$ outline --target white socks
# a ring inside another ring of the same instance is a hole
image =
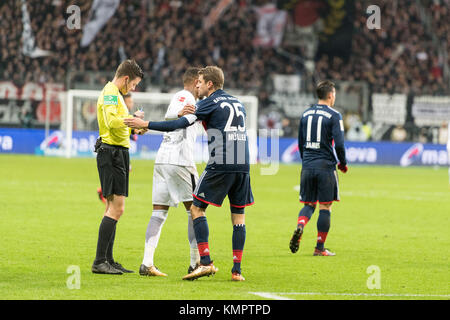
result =
[[[162,228],[167,218],[168,210],[153,210],[153,212],[147,227],[145,238],[145,246],[144,253],[143,264],[148,267],[154,265],[154,254],[159,241],[160,236]],[[200,261],[200,256],[198,250],[197,243],[193,226],[193,222],[191,212],[187,210],[188,218],[188,237],[190,248],[190,266],[195,267]]]
[[[145,238],[145,245],[143,262],[142,262],[145,266],[149,267],[153,265],[154,253],[159,241],[160,236],[162,227],[165,222],[167,218],[168,210],[153,210],[153,212],[147,227]]]
[[[200,263],[200,257],[197,245],[197,243],[194,230],[192,216],[191,217],[191,213],[188,209],[187,213],[188,215],[188,238],[190,246],[190,266],[194,268],[196,265]]]

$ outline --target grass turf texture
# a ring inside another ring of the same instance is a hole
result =
[[[312,255],[315,246],[317,209],[306,228],[297,254],[290,253],[289,242],[301,207],[295,187],[299,182],[300,165],[281,165],[277,174],[266,176],[260,174],[260,166],[252,166],[252,186],[256,204],[246,209],[247,236],[242,266],[246,282],[236,283],[231,281],[232,254],[231,241],[232,230],[227,199],[222,208],[209,207],[207,211],[212,257],[219,271],[215,276],[191,282],[180,280],[186,273],[189,261],[189,248],[187,238],[187,217],[183,206],[170,209],[155,256],[155,264],[169,276],[165,278],[140,277],[138,271],[143,255],[145,231],[151,214],[152,161],[133,160],[130,178],[130,193],[123,216],[118,224],[114,254],[116,260],[137,273],[118,276],[92,274],[90,270],[95,254],[98,231],[104,207],[95,194],[99,183],[95,159],[70,159],[15,155],[0,155],[0,206],[1,210],[0,295],[3,299],[205,299],[231,300],[264,298],[250,292],[267,292],[292,299],[449,299],[449,257],[450,239],[449,230],[450,192],[446,168],[412,168],[351,166],[347,175],[339,174],[341,201],[333,206],[330,232],[325,246],[338,254],[334,257],[316,257]],[[381,289],[367,289],[367,268],[372,265],[379,266]],[[71,275],[66,270],[71,265],[80,266],[80,289],[68,289],[66,282]]]

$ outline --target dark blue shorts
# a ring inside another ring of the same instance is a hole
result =
[[[243,213],[243,209],[247,206],[253,205],[254,201],[250,183],[250,177],[249,173],[239,172],[223,172],[207,171],[205,170],[200,177],[196,188],[193,193],[193,204],[200,208],[205,208],[210,204],[219,207],[221,206],[226,196],[228,196],[230,204],[231,210],[234,213]]]
[[[312,169],[302,169],[301,173],[300,190],[300,202],[305,203],[330,203],[334,201],[339,201],[339,193],[338,178],[336,170]]]

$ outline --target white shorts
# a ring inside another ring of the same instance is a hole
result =
[[[190,167],[167,164],[155,164],[154,167],[152,194],[152,201],[153,205],[163,205],[173,207],[177,207],[180,202],[185,202],[194,200],[192,194],[199,179],[197,169],[194,167]]]

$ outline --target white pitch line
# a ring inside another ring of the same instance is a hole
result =
[[[332,293],[310,292],[273,292],[275,293],[267,292],[248,292],[251,294],[257,295],[266,298],[277,300],[294,300],[289,298],[283,297],[283,295],[312,295],[343,296],[356,296],[379,297],[435,297],[450,298],[450,294],[445,295],[431,294],[411,294],[407,293],[405,294],[385,293],[387,294],[379,293],[380,294],[374,293]]]
[[[292,299],[280,296],[276,294],[267,292],[248,292],[251,294],[257,295],[262,297],[265,298],[277,300],[295,300],[293,299]]]

